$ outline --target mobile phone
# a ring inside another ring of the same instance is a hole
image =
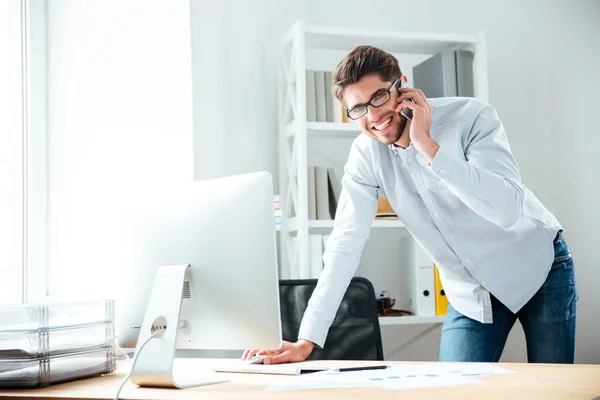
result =
[[[410,108],[406,107],[404,108],[402,108],[400,113],[406,118],[409,120],[412,120],[413,116],[412,110]],[[406,83],[404,81],[400,80],[400,87],[408,87]],[[415,102],[411,99],[406,99],[402,102],[410,101],[414,103]],[[397,93],[401,94],[403,93],[399,92]]]

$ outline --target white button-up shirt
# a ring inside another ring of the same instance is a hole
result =
[[[303,319],[298,336],[323,347],[329,329],[348,285],[355,272],[377,210],[379,196],[386,197],[408,230],[438,267],[447,298],[453,307],[465,316],[484,323],[492,322],[490,292],[514,313],[524,306],[543,284],[554,258],[553,240],[561,227],[557,220],[521,182],[517,163],[512,154],[502,124],[493,107],[474,98],[441,98],[428,100],[434,110],[429,134],[440,146],[431,164],[411,145],[406,149],[382,144],[362,133],[353,143],[342,180],[343,187],[336,213],[335,223],[323,256],[324,268]]]

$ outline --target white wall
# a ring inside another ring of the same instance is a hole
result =
[[[554,58],[556,72],[563,82],[567,92],[572,90],[572,95],[559,94],[554,96],[555,90],[549,91],[548,96],[559,98],[552,101],[547,113],[552,115],[551,127],[558,135],[556,156],[551,169],[558,179],[554,180],[553,194],[561,198],[560,216],[566,231],[566,238],[574,256],[580,293],[580,306],[578,310],[577,357],[580,362],[600,363],[600,325],[598,289],[600,282],[600,269],[598,261],[600,214],[600,168],[597,164],[597,154],[596,149],[600,148],[600,129],[595,123],[600,103],[597,95],[600,91],[600,45],[600,2],[595,2],[591,7],[579,7],[571,12],[574,23],[560,31],[560,35],[556,35],[552,43],[545,43],[549,52],[559,50],[560,56]],[[556,15],[554,20],[562,20],[564,16]]]
[[[57,300],[117,297],[127,289],[135,286],[135,282],[124,281],[123,259],[120,246],[124,246],[122,224],[143,198],[148,187],[193,180],[192,100],[189,1],[112,0],[108,1],[48,0],[47,28],[49,173],[49,289],[51,298]]]
[[[192,3],[192,26],[194,97],[195,179],[266,169],[277,175],[276,113],[278,108],[276,84],[279,61],[277,46],[280,33],[300,17],[311,24],[388,29],[461,33],[487,32],[490,101],[498,110],[520,165],[523,180],[565,226],[567,239],[574,253],[581,298],[579,309],[576,358],[578,362],[600,362],[600,321],[591,309],[597,303],[595,286],[600,282],[600,270],[593,253],[597,232],[594,227],[600,225],[598,171],[593,162],[600,140],[593,118],[600,84],[598,51],[600,3],[592,0],[574,2],[554,1],[523,1],[486,2],[467,0],[447,2],[382,0],[372,4],[356,0],[336,1],[258,0],[250,2],[226,0],[218,2],[196,1]],[[403,351],[393,352],[404,342],[425,327],[384,328],[386,354],[395,359],[436,359],[439,346],[439,328]],[[523,332],[517,327],[511,336],[503,357],[503,361],[525,361]]]
[[[312,24],[461,33],[488,32],[489,99],[499,111],[518,159],[524,181],[562,221],[575,258],[581,298],[578,321],[577,362],[600,362],[600,321],[593,312],[600,273],[594,254],[600,215],[595,207],[600,204],[599,169],[594,167],[593,158],[600,143],[598,128],[592,122],[600,88],[598,48],[600,6],[597,1],[528,1],[483,2],[470,0],[448,2],[380,0],[372,5],[356,0],[322,2],[315,0],[193,1],[191,8],[191,61],[189,7],[186,1],[108,1],[48,0],[48,37],[49,243],[50,293],[55,298],[116,296],[123,283],[114,260],[119,233],[112,229],[124,206],[135,207],[137,185],[174,181],[196,179],[267,169],[277,177],[277,45],[280,33],[300,17]],[[403,351],[394,351],[423,327],[384,327],[385,354],[394,359],[436,359],[439,343],[439,327]],[[503,361],[524,361],[524,341],[518,328],[509,340]],[[193,109],[189,90],[193,90]]]

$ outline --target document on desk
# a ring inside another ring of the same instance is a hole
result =
[[[485,363],[442,363],[431,364],[431,371],[434,371],[438,373],[448,373],[453,375],[470,376],[484,376],[496,374],[502,374],[515,373],[515,371]]]
[[[406,364],[394,364],[385,369],[367,370],[358,370],[343,372],[333,370],[318,372],[304,376],[299,376],[279,381],[268,387],[271,391],[341,388],[378,387],[382,389],[395,390],[445,386],[452,386],[484,383],[472,377],[475,376],[496,373],[506,373],[504,369],[487,365],[461,366],[457,369],[457,365],[423,364],[414,365]]]

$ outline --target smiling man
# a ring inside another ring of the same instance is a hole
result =
[[[334,76],[334,93],[348,109],[348,116],[357,122],[363,133],[353,142],[342,181],[343,187],[334,227],[324,253],[324,268],[303,319],[297,343],[284,342],[280,349],[247,350],[242,357],[248,359],[257,353],[270,356],[264,363],[304,361],[315,345],[324,346],[328,331],[347,287],[355,272],[377,210],[378,196],[386,197],[408,230],[438,266],[449,304],[441,336],[440,361],[492,362],[500,359],[509,332],[518,318],[526,334],[528,362],[574,363],[574,355],[577,290],[573,262],[558,221],[521,181],[517,163],[512,153],[502,124],[493,106],[473,98],[449,98],[427,99],[421,90],[405,87],[406,79],[393,56],[378,48],[362,46],[355,49],[339,64]]]

